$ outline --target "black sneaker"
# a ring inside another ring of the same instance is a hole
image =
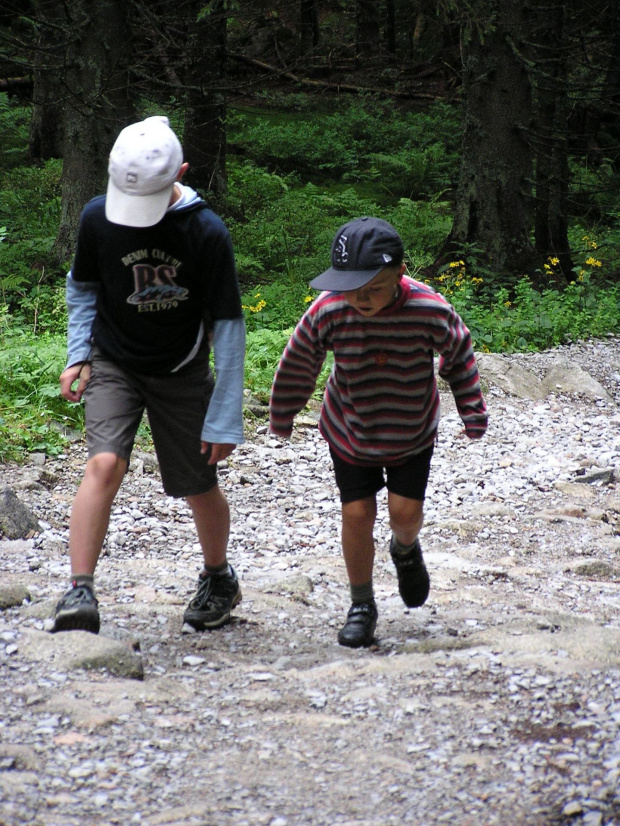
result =
[[[352,605],[348,612],[346,622],[338,634],[338,641],[340,645],[351,647],[367,647],[372,644],[378,616],[376,605],[374,601]]]
[[[413,548],[403,554],[398,551],[395,537],[391,536],[390,553],[396,568],[400,594],[407,607],[419,607],[426,602],[430,588],[430,579],[423,558],[419,540],[415,541]]]
[[[233,568],[229,565],[229,574],[225,575],[212,576],[204,571],[199,574],[197,594],[190,602],[184,614],[184,622],[190,625],[199,631],[220,626],[229,621],[231,610],[241,602],[242,596],[238,580]]]
[[[97,634],[100,628],[100,619],[98,609],[98,602],[91,588],[86,584],[78,585],[74,580],[70,589],[65,593],[56,606],[54,625],[51,633],[62,631],[82,630]]]

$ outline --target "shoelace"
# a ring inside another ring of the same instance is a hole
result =
[[[66,597],[66,604],[69,605],[84,603],[93,604],[97,605],[97,601],[91,589],[84,585],[76,586],[70,591],[68,593]]]

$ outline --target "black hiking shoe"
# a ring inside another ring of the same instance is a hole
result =
[[[372,644],[378,616],[376,605],[374,601],[351,605],[349,610],[345,624],[338,633],[338,641],[340,645],[356,648],[359,647],[367,647]]]
[[[52,633],[61,631],[82,630],[97,634],[100,628],[100,619],[98,609],[98,602],[94,595],[93,590],[86,584],[79,585],[73,580],[71,587],[58,602],[55,611],[55,618]]]
[[[204,571],[199,574],[197,595],[192,599],[184,613],[184,622],[190,625],[198,631],[218,627],[229,621],[231,610],[241,602],[242,596],[238,580],[233,568],[229,565],[229,574],[213,576]]]
[[[403,554],[398,548],[395,537],[392,536],[390,547],[390,554],[396,568],[400,595],[407,607],[419,607],[426,602],[430,588],[430,579],[423,558],[419,540],[415,541],[413,548]]]

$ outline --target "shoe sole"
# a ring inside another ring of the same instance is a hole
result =
[[[374,641],[374,632],[373,635],[370,639],[356,640],[352,640],[342,639],[338,635],[338,642],[341,646],[353,648],[369,647],[373,645]]]
[[[56,616],[53,628],[52,633],[67,631],[81,630],[95,634],[98,634],[100,629],[100,619],[98,614],[90,614],[87,616],[83,613],[76,612],[63,614]]]
[[[233,599],[229,611],[216,620],[210,622],[202,620],[197,611],[194,615],[186,611],[183,618],[184,622],[192,626],[195,630],[200,631],[219,627],[230,621],[231,616],[231,612],[242,600],[242,594],[240,589]]]

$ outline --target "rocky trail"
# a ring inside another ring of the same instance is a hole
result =
[[[620,338],[608,338],[533,355],[481,356],[480,366],[490,412],[490,430],[480,443],[460,438],[461,426],[449,393],[442,392],[443,416],[427,494],[426,522],[420,539],[431,576],[431,597],[422,609],[404,609],[389,556],[385,496],[380,495],[375,583],[379,614],[375,646],[360,650],[342,649],[335,640],[350,601],[339,543],[339,508],[327,450],[311,413],[299,419],[290,444],[271,438],[263,420],[248,414],[247,443],[236,450],[219,476],[233,512],[230,558],[240,577],[244,597],[230,624],[213,632],[187,634],[180,621],[200,568],[199,551],[186,503],[164,497],[153,456],[138,451],[117,500],[96,582],[102,617],[101,634],[47,633],[54,605],[66,586],[68,514],[86,456],[79,440],[61,457],[0,468],[0,686],[0,825],[87,826],[114,824],[152,826],[435,826],[620,825]]]

